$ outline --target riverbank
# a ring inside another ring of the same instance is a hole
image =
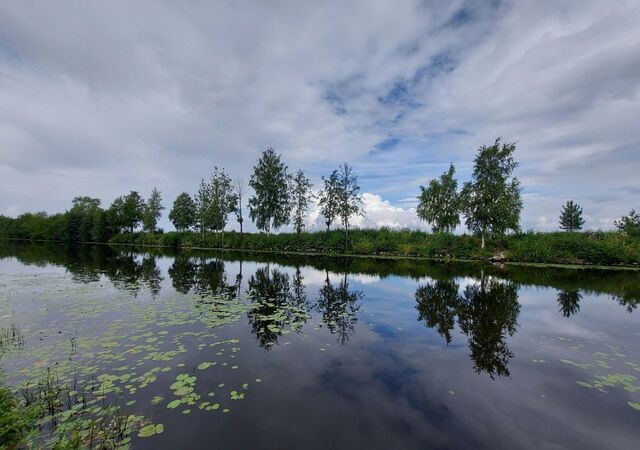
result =
[[[345,251],[345,238],[343,232],[335,231],[294,234],[290,233],[273,234],[224,232],[224,244],[222,234],[210,234],[204,237],[194,232],[144,233],[127,233],[114,236],[109,243],[192,249],[220,249],[312,255],[419,258],[432,259],[488,261],[492,259],[499,262],[545,264],[564,266],[599,266],[640,268],[640,238],[626,236],[617,232],[545,233],[525,233],[488,240],[486,249],[482,249],[479,237],[467,235],[434,234],[418,231],[378,229],[374,230],[354,230],[350,232],[348,250]]]
[[[225,232],[208,234],[203,238],[199,233],[188,232],[147,233],[143,232],[117,234],[107,242],[85,242],[95,244],[130,245],[138,246],[201,250],[231,250],[316,256],[334,256],[472,261],[491,261],[512,264],[540,265],[562,267],[634,268],[640,270],[640,238],[627,236],[617,232],[583,232],[523,233],[488,240],[486,248],[482,250],[480,237],[468,235],[435,234],[418,231],[397,230],[375,229],[354,230],[349,233],[348,250],[345,251],[345,235],[339,230],[297,234],[293,233],[274,234]],[[48,241],[40,239],[25,239],[29,241]],[[47,240],[51,242],[65,242],[58,240]]]

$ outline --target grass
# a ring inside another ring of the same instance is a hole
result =
[[[346,250],[344,234],[340,231],[321,232],[296,234],[292,233],[270,234],[226,232],[224,236],[224,249],[311,254],[431,258],[438,259],[485,260],[496,254],[503,253],[507,262],[533,263],[582,266],[586,265],[639,267],[640,263],[640,238],[627,236],[617,232],[584,232],[522,233],[490,239],[485,249],[480,249],[480,238],[476,236],[447,234],[405,230],[396,231],[384,228],[353,230],[349,236],[349,244]],[[203,238],[196,232],[169,232],[165,233],[127,233],[114,236],[110,242],[116,244],[141,245],[180,248],[223,248],[221,234],[208,234]]]

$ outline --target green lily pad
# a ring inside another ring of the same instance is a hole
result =
[[[176,408],[180,405],[181,401],[178,399],[170,402],[167,406],[167,408],[171,409],[175,409]]]

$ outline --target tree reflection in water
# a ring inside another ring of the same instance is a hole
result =
[[[467,337],[472,361],[477,372],[486,372],[492,379],[496,376],[509,376],[508,364],[513,355],[506,342],[506,337],[514,334],[518,326],[517,321],[520,310],[516,285],[508,281],[482,276],[479,280],[465,288],[461,295],[458,284],[451,280],[439,280],[418,288],[416,292],[417,308],[419,312],[419,320],[424,320],[427,326],[434,329],[445,338],[448,345],[451,341],[451,333],[454,329],[456,316],[459,328]]]
[[[580,307],[579,303],[582,298],[582,296],[579,291],[559,291],[557,297],[557,301],[560,307],[560,311],[563,315],[563,316],[568,318],[575,314],[579,311]]]
[[[197,265],[192,261],[191,257],[179,255],[181,256],[176,256],[172,264],[168,270],[169,275],[172,281],[173,288],[179,293],[184,294],[188,294],[194,285],[198,269]]]
[[[515,332],[520,308],[517,299],[517,287],[530,286],[556,289],[558,306],[561,314],[568,318],[579,313],[582,295],[605,295],[617,302],[630,313],[636,311],[640,302],[640,284],[637,272],[539,268],[511,266],[502,268],[484,265],[370,259],[366,258],[349,259],[272,255],[249,255],[250,260],[262,264],[250,278],[247,291],[251,302],[249,317],[252,329],[262,346],[268,348],[275,344],[281,335],[291,331],[298,331],[308,320],[311,309],[318,312],[327,328],[342,343],[346,343],[355,333],[363,295],[362,291],[351,291],[347,279],[348,273],[355,273],[384,276],[418,277],[427,276],[437,280],[418,287],[415,293],[419,320],[438,332],[449,345],[456,324],[467,337],[475,369],[496,376],[509,375],[508,364],[513,355],[506,344],[506,338]],[[163,279],[162,272],[157,264],[157,254],[174,257],[168,271],[174,291],[182,294],[199,293],[198,308],[202,314],[207,314],[211,324],[223,323],[224,314],[244,314],[247,306],[240,301],[243,279],[243,262],[248,254],[226,254],[214,259],[211,252],[187,252],[157,249],[140,251],[125,247],[93,246],[70,246],[47,244],[19,244],[0,241],[0,258],[15,258],[23,264],[40,266],[53,264],[65,267],[75,283],[97,283],[104,276],[118,289],[136,297],[146,289],[153,298],[159,295]],[[325,279],[311,303],[301,273],[300,266],[325,271]],[[240,272],[236,275],[227,274],[223,258],[239,263]],[[470,278],[478,280],[461,291],[458,280]],[[337,284],[329,279],[328,272],[342,273],[342,280]],[[296,268],[288,274],[284,269],[269,269],[274,260],[281,266]]]
[[[439,334],[445,338],[447,345],[452,341],[451,333],[455,324],[455,319],[459,305],[459,295],[458,297],[459,285],[453,280],[444,280],[418,287],[415,295],[417,300],[418,318],[419,321],[424,321],[429,328],[434,328]]]
[[[334,287],[329,278],[329,272],[325,271],[326,276],[323,286],[320,290],[315,309],[321,313],[323,322],[331,333],[337,335],[337,340],[342,344],[348,341],[355,331],[355,326],[357,322],[357,315],[361,309],[361,300],[364,294],[360,291],[350,291],[347,279],[346,271],[338,286]]]
[[[268,265],[257,269],[249,279],[247,293],[252,302],[252,306],[248,313],[249,322],[252,330],[261,346],[266,349],[270,349],[273,345],[277,343],[280,336],[291,331],[299,332],[303,326],[308,321],[310,307],[306,300],[306,295],[299,269],[294,276],[293,282],[291,282],[289,275],[275,268],[271,269]]]

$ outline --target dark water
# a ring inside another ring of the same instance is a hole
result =
[[[146,438],[133,434],[133,448],[322,449],[517,449],[640,449],[640,272],[530,268],[429,262],[287,257],[242,254],[137,252],[106,247],[23,246],[0,244],[0,328],[15,331],[4,337],[0,362],[6,384],[16,386],[52,366],[65,382],[100,385],[105,402],[117,398],[127,411],[164,426],[164,433]]]

